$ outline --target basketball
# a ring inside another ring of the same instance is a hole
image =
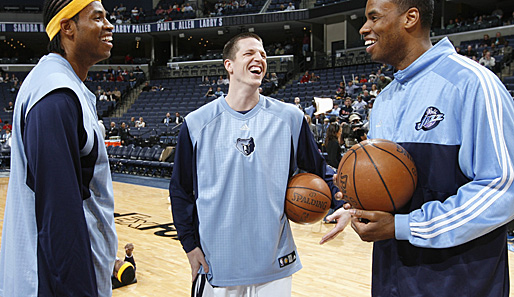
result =
[[[285,212],[288,218],[295,223],[306,224],[314,223],[322,219],[328,212],[330,208],[332,199],[330,189],[324,180],[316,175],[309,173],[301,173],[292,177],[289,182],[286,193]]]
[[[344,155],[339,165],[335,184],[343,194],[343,200],[347,201],[355,208],[367,210],[394,212],[406,205],[411,198],[417,185],[417,171],[413,160],[409,153],[401,146],[394,142],[381,139],[370,139],[352,146]]]

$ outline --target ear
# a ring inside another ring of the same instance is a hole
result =
[[[232,61],[228,59],[226,59],[225,58],[224,63],[225,68],[229,74],[233,74],[233,72]]]
[[[64,35],[68,37],[70,39],[72,39],[75,31],[76,29],[76,23],[70,19],[65,19],[67,18],[60,20],[60,32]]]
[[[420,24],[420,14],[418,9],[414,7],[411,7],[405,14],[405,28],[407,29],[411,29],[415,27],[416,25]]]

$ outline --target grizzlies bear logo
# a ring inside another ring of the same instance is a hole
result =
[[[236,148],[242,153],[246,156],[248,156],[253,153],[255,149],[255,145],[253,137],[252,137],[248,139],[244,139],[238,138],[236,144]]]

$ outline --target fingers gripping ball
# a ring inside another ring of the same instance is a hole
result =
[[[395,212],[406,204],[411,199],[417,184],[417,171],[413,159],[406,150],[395,142],[381,139],[370,139],[352,146],[345,154],[338,167],[336,184],[343,194],[343,200],[347,201],[355,208],[367,210],[375,210],[391,212]]]
[[[316,175],[309,173],[299,173],[290,179],[286,193],[285,212],[287,216],[291,221],[302,224],[308,224],[316,222],[322,219],[328,212],[330,208],[332,199],[330,189],[324,180]]]

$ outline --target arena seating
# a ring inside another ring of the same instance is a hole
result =
[[[161,146],[157,145],[150,147],[142,147],[131,144],[127,146],[108,146],[107,151],[112,172],[142,175],[158,177],[170,177],[174,163],[163,161],[163,154],[164,150]]]
[[[361,75],[365,74],[366,78],[372,71],[376,72],[380,68],[380,64],[374,63],[357,65],[350,66],[324,69],[318,69],[313,72],[321,79],[317,82],[299,84],[300,79],[294,81],[289,85],[282,89],[280,89],[274,97],[291,103],[295,97],[300,97],[302,103],[310,103],[313,97],[318,97],[333,98],[334,95],[341,81],[351,81],[354,75]],[[384,73],[392,78],[392,70]],[[371,83],[366,83],[369,89],[371,89]],[[356,84],[360,86],[362,84]]]

